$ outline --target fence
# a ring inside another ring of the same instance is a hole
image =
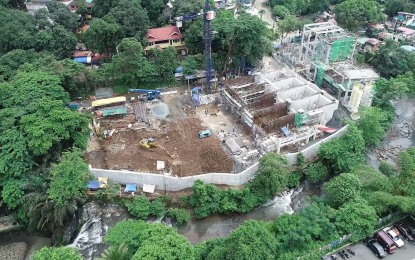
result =
[[[211,173],[180,178],[178,177],[165,176],[160,174],[133,172],[135,171],[119,170],[114,170],[96,169],[89,166],[90,173],[96,177],[108,177],[112,182],[121,184],[132,183],[136,183],[141,189],[144,184],[156,185],[156,190],[176,191],[192,187],[196,179],[199,179],[208,184],[220,184],[232,186],[238,186],[242,185],[251,179],[255,174],[258,168],[258,163],[256,163],[238,174],[224,173]],[[301,151],[305,158],[315,157],[321,144],[329,141],[334,138],[339,137],[347,130],[347,125],[334,134]],[[288,161],[291,165],[296,164],[298,153],[291,153],[285,155]]]

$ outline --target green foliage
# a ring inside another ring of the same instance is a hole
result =
[[[292,32],[297,31],[295,30],[299,30],[303,29],[301,27],[302,25],[295,16],[291,15],[289,15],[285,17],[285,19],[278,22],[278,27],[277,31],[279,36],[280,36],[281,40],[285,38]]]
[[[124,243],[122,243],[117,246],[111,246],[107,249],[101,254],[101,258],[95,258],[95,260],[128,260],[128,244]]]
[[[127,220],[125,221],[119,222],[114,226],[109,228],[108,233],[104,238],[104,242],[108,243],[115,248],[119,248],[121,244],[128,244],[128,250],[127,259],[131,259],[131,258],[140,246],[141,237],[144,230],[146,230],[150,225],[141,220],[135,221],[137,220]]]
[[[281,18],[284,18],[290,14],[290,12],[285,6],[277,5],[273,7],[272,12],[274,16],[277,16]]]
[[[355,166],[364,162],[364,155],[365,145],[363,137],[362,131],[357,128],[355,124],[349,123],[348,127],[348,131],[341,137],[322,144],[318,150],[317,155],[321,158],[323,158],[323,162],[327,166],[334,168],[334,170],[342,172],[348,172]]]
[[[126,202],[126,205],[128,209],[131,214],[144,220],[147,219],[147,218],[150,213],[150,203],[147,198],[147,197],[143,195],[133,198],[135,199],[131,202]]]
[[[378,218],[377,217],[375,210],[372,206],[367,205],[366,201],[358,201],[356,202],[350,202],[343,205],[336,213],[336,226],[338,231],[340,235],[345,235],[349,234],[353,232],[357,232],[364,236],[370,236],[375,229],[376,222]]]
[[[202,10],[204,10],[205,2],[206,1],[200,0],[176,0],[173,6],[173,13],[175,17],[181,16],[185,14],[196,14],[200,12]]]
[[[111,9],[117,6],[120,1],[121,0],[95,0],[94,3],[93,13],[95,17],[101,18],[105,16]]]
[[[86,32],[82,34],[87,48],[94,52],[99,53],[105,53],[111,56],[116,53],[116,47],[119,42],[121,38],[121,27],[117,24],[107,22],[102,19],[97,18],[92,21],[89,25],[90,26]]]
[[[221,256],[217,255],[222,253],[223,243],[227,240],[224,238],[217,237],[219,238],[215,238],[203,241],[195,245],[195,259],[197,260],[220,259]]]
[[[38,29],[40,30],[44,30],[53,26],[53,25],[49,17],[49,13],[47,9],[42,8],[42,9],[37,10],[34,15],[35,23]]]
[[[131,88],[137,88],[139,83],[144,82],[151,81],[155,81],[156,71],[156,66],[152,63],[147,60],[144,56],[144,52],[143,48],[139,42],[134,38],[124,38],[118,48],[118,54],[113,57],[112,63],[104,64],[105,72],[108,73],[109,80],[116,78],[116,82],[118,85],[127,86]],[[173,70],[169,73],[173,74]]]
[[[217,248],[208,255],[207,259],[230,259],[228,260],[237,259],[245,260],[256,259],[275,259],[278,245],[273,235],[266,226],[265,223],[251,220],[245,222],[227,238],[225,243],[221,243],[220,248]],[[220,252],[220,258],[214,258],[209,255]]]
[[[33,47],[35,42],[35,34],[36,30],[33,16],[25,12],[18,10],[14,10],[5,8],[0,5],[0,29],[1,33],[0,42],[0,55],[4,54],[10,51],[18,49],[29,49]]]
[[[306,160],[303,154],[302,153],[298,153],[297,158],[297,165],[300,167],[304,167],[306,163]]]
[[[53,248],[43,247],[41,250],[37,251],[32,255],[31,259],[36,260],[84,260],[78,252],[76,248],[68,247],[61,247]]]
[[[149,214],[155,216],[155,217],[160,218],[164,216],[166,212],[166,208],[164,203],[161,201],[157,199],[153,201],[152,201],[149,207]]]
[[[200,54],[196,54],[198,55],[194,55],[188,56],[183,62],[182,60],[181,64],[183,67],[183,74],[186,75],[192,75],[196,74],[196,70],[203,70],[205,66],[205,59],[204,55]],[[187,41],[186,44],[187,46]]]
[[[328,176],[328,170],[326,166],[321,162],[317,162],[309,165],[305,172],[305,174],[308,180],[313,181],[311,182],[316,183],[327,178]]]
[[[116,184],[108,183],[106,188],[104,189],[100,189],[93,194],[94,198],[101,201],[106,202],[114,203],[115,202],[115,198],[120,194],[120,187],[122,187],[118,184]]]
[[[190,260],[195,259],[194,253],[194,249],[186,238],[178,234],[174,228],[165,226],[165,225],[158,223],[150,226],[141,233],[140,242],[140,248],[135,254],[131,260],[152,259],[168,259],[175,260],[188,259]]]
[[[188,195],[183,195],[179,197],[180,201],[180,206],[184,208],[187,208],[189,206],[190,200],[190,196]]]
[[[36,36],[36,42],[35,46],[36,50],[40,52],[42,51],[46,51],[51,53],[58,59],[70,58],[74,49],[75,49],[77,40],[75,35],[73,33],[69,32],[63,27],[58,24],[52,27],[54,28],[49,28],[45,30],[40,31]]]
[[[288,176],[288,172],[287,168],[288,163],[285,157],[278,155],[274,153],[269,153],[259,159],[259,168],[253,181],[245,185],[254,194],[262,204],[268,200],[278,192],[285,190],[287,186]]]
[[[215,185],[210,184],[206,185],[200,180],[196,180],[192,187],[193,193],[191,197],[190,202],[194,210],[196,218],[203,218],[213,213],[219,212],[221,196],[220,192]]]
[[[288,175],[287,186],[291,188],[295,188],[299,186],[300,185],[300,181],[303,176],[303,172],[301,171],[295,171],[297,172],[293,172]]]
[[[47,1],[46,5],[48,9],[50,19],[52,19],[55,23],[59,24],[69,31],[75,32],[76,29],[78,25],[77,19],[77,14],[71,12],[69,7],[66,5],[60,2],[54,1]]]
[[[151,28],[162,27],[166,24],[166,20],[163,16],[162,13],[165,7],[165,3],[161,0],[143,0],[141,4],[142,5],[144,9],[146,9],[148,13],[149,19],[152,25],[150,26]]]
[[[65,145],[64,140],[70,145],[74,144],[75,147],[86,148],[89,130],[88,125],[89,121],[85,116],[64,107],[62,101],[53,101],[43,98],[39,102],[37,111],[30,115],[26,115],[22,117],[21,122],[23,125],[23,129],[29,140],[28,145],[31,150],[37,155],[46,154],[52,148],[58,150],[62,144]]]
[[[396,169],[390,164],[386,161],[381,161],[380,163],[379,170],[381,173],[388,177],[391,177],[396,175]]]
[[[215,36],[221,44],[221,46],[216,52],[218,56],[224,55],[222,58],[222,62],[215,62],[216,70],[221,71],[221,74],[224,74],[228,68],[238,68],[242,62],[248,62],[252,64],[256,64],[261,60],[263,56],[272,52],[271,37],[271,31],[267,28],[267,24],[259,18],[259,17],[247,14],[241,14],[237,19],[233,17],[223,16],[222,18],[213,20],[213,26],[216,32]]]
[[[24,180],[18,179],[8,179],[2,184],[3,188],[1,195],[9,210],[17,208],[21,203],[20,199],[24,194],[23,190],[19,188],[21,187],[21,186],[24,182]]]
[[[414,13],[415,11],[415,4],[413,1],[409,0],[387,0],[389,1],[385,1],[385,13],[389,16],[394,16],[398,13],[396,12],[402,12],[400,11],[405,10],[405,12]]]
[[[344,204],[355,200],[359,198],[360,194],[361,185],[360,184],[359,179],[355,174],[351,173],[343,173],[338,176],[334,178],[324,186],[324,191],[327,192],[327,197],[329,204],[335,207],[339,207]]]
[[[160,78],[160,80],[167,82],[171,82],[175,81],[175,78],[173,73],[175,70],[179,65],[177,61],[177,52],[175,48],[171,46],[167,48],[162,50],[158,49],[155,48],[151,50],[150,55],[154,57],[155,72]]]
[[[48,191],[50,199],[58,205],[67,205],[69,199],[75,196],[79,197],[83,197],[87,188],[88,177],[89,173],[88,165],[84,161],[82,157],[83,153],[80,149],[75,148],[71,151],[63,153],[60,162],[57,164],[52,166],[51,177],[51,181],[50,188]]]
[[[334,13],[336,14],[336,18],[343,27],[350,30],[355,30],[360,27],[369,23],[377,23],[383,21],[385,18],[382,12],[382,8],[380,4],[374,1],[368,0],[348,0],[339,4],[335,6]]]
[[[175,219],[177,224],[180,225],[184,223],[185,222],[189,221],[191,217],[189,213],[184,209],[172,208],[173,209],[169,209],[168,214],[171,218]]]
[[[386,40],[386,44],[382,45],[373,58],[367,61],[372,65],[379,71],[381,75],[387,78],[397,76],[413,70],[415,67],[414,62],[415,58],[415,54],[400,48],[399,44],[392,40]],[[403,81],[396,81],[392,83],[396,84]],[[394,88],[403,88],[399,86],[394,86]]]
[[[195,55],[197,54],[203,54],[204,47],[203,32],[203,20],[202,18],[198,18],[193,21],[185,32],[184,34],[186,42],[186,46],[191,54]],[[183,62],[186,62],[190,57],[192,60],[192,56],[188,56]],[[185,73],[185,75],[194,74],[192,73]],[[201,58],[205,56],[201,55]],[[217,18],[215,19],[219,19],[221,18]]]

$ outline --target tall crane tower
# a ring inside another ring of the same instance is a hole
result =
[[[210,11],[210,1],[206,0],[205,3],[205,11],[197,14],[186,14],[182,16],[175,18],[177,22],[177,27],[182,27],[182,22],[188,20],[192,20],[203,15],[204,19],[203,34],[206,65],[206,72],[205,77],[206,91],[211,94],[212,89],[212,85],[211,81],[212,77],[211,73],[212,73],[211,49],[211,45],[213,37],[212,29],[211,24],[211,20],[213,20],[215,15],[214,11]]]

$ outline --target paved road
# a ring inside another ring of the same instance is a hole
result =
[[[391,260],[414,260],[415,258],[415,244],[413,243],[409,243],[405,241],[405,245],[401,248],[397,248],[399,249],[394,253],[389,255],[384,259]],[[354,260],[374,260],[378,259],[371,250],[367,247],[361,242],[351,247],[353,251],[357,252],[356,253],[356,255],[349,259]],[[338,254],[337,257],[338,259],[342,259],[341,258]]]

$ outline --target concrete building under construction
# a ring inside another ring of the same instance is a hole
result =
[[[357,36],[330,22],[325,22],[321,23],[309,24],[304,26],[300,44],[293,43],[291,46],[287,46],[287,51],[283,52],[284,57],[289,59],[294,64],[300,67],[299,72],[303,74],[307,79],[313,82],[318,86],[334,96],[353,113],[357,111],[359,106],[370,106],[373,96],[375,88],[374,83],[380,76],[371,68],[357,66],[354,61],[354,57],[357,41]]]
[[[308,143],[311,139],[315,139],[319,131],[317,125],[323,125],[333,117],[333,112],[338,108],[339,102],[325,91],[314,84],[306,80],[291,70],[284,69],[265,74],[259,74],[235,85],[230,84],[221,90],[221,102],[249,129],[255,137],[257,147],[266,152],[275,151],[280,152],[282,147],[297,144],[301,142]]]

